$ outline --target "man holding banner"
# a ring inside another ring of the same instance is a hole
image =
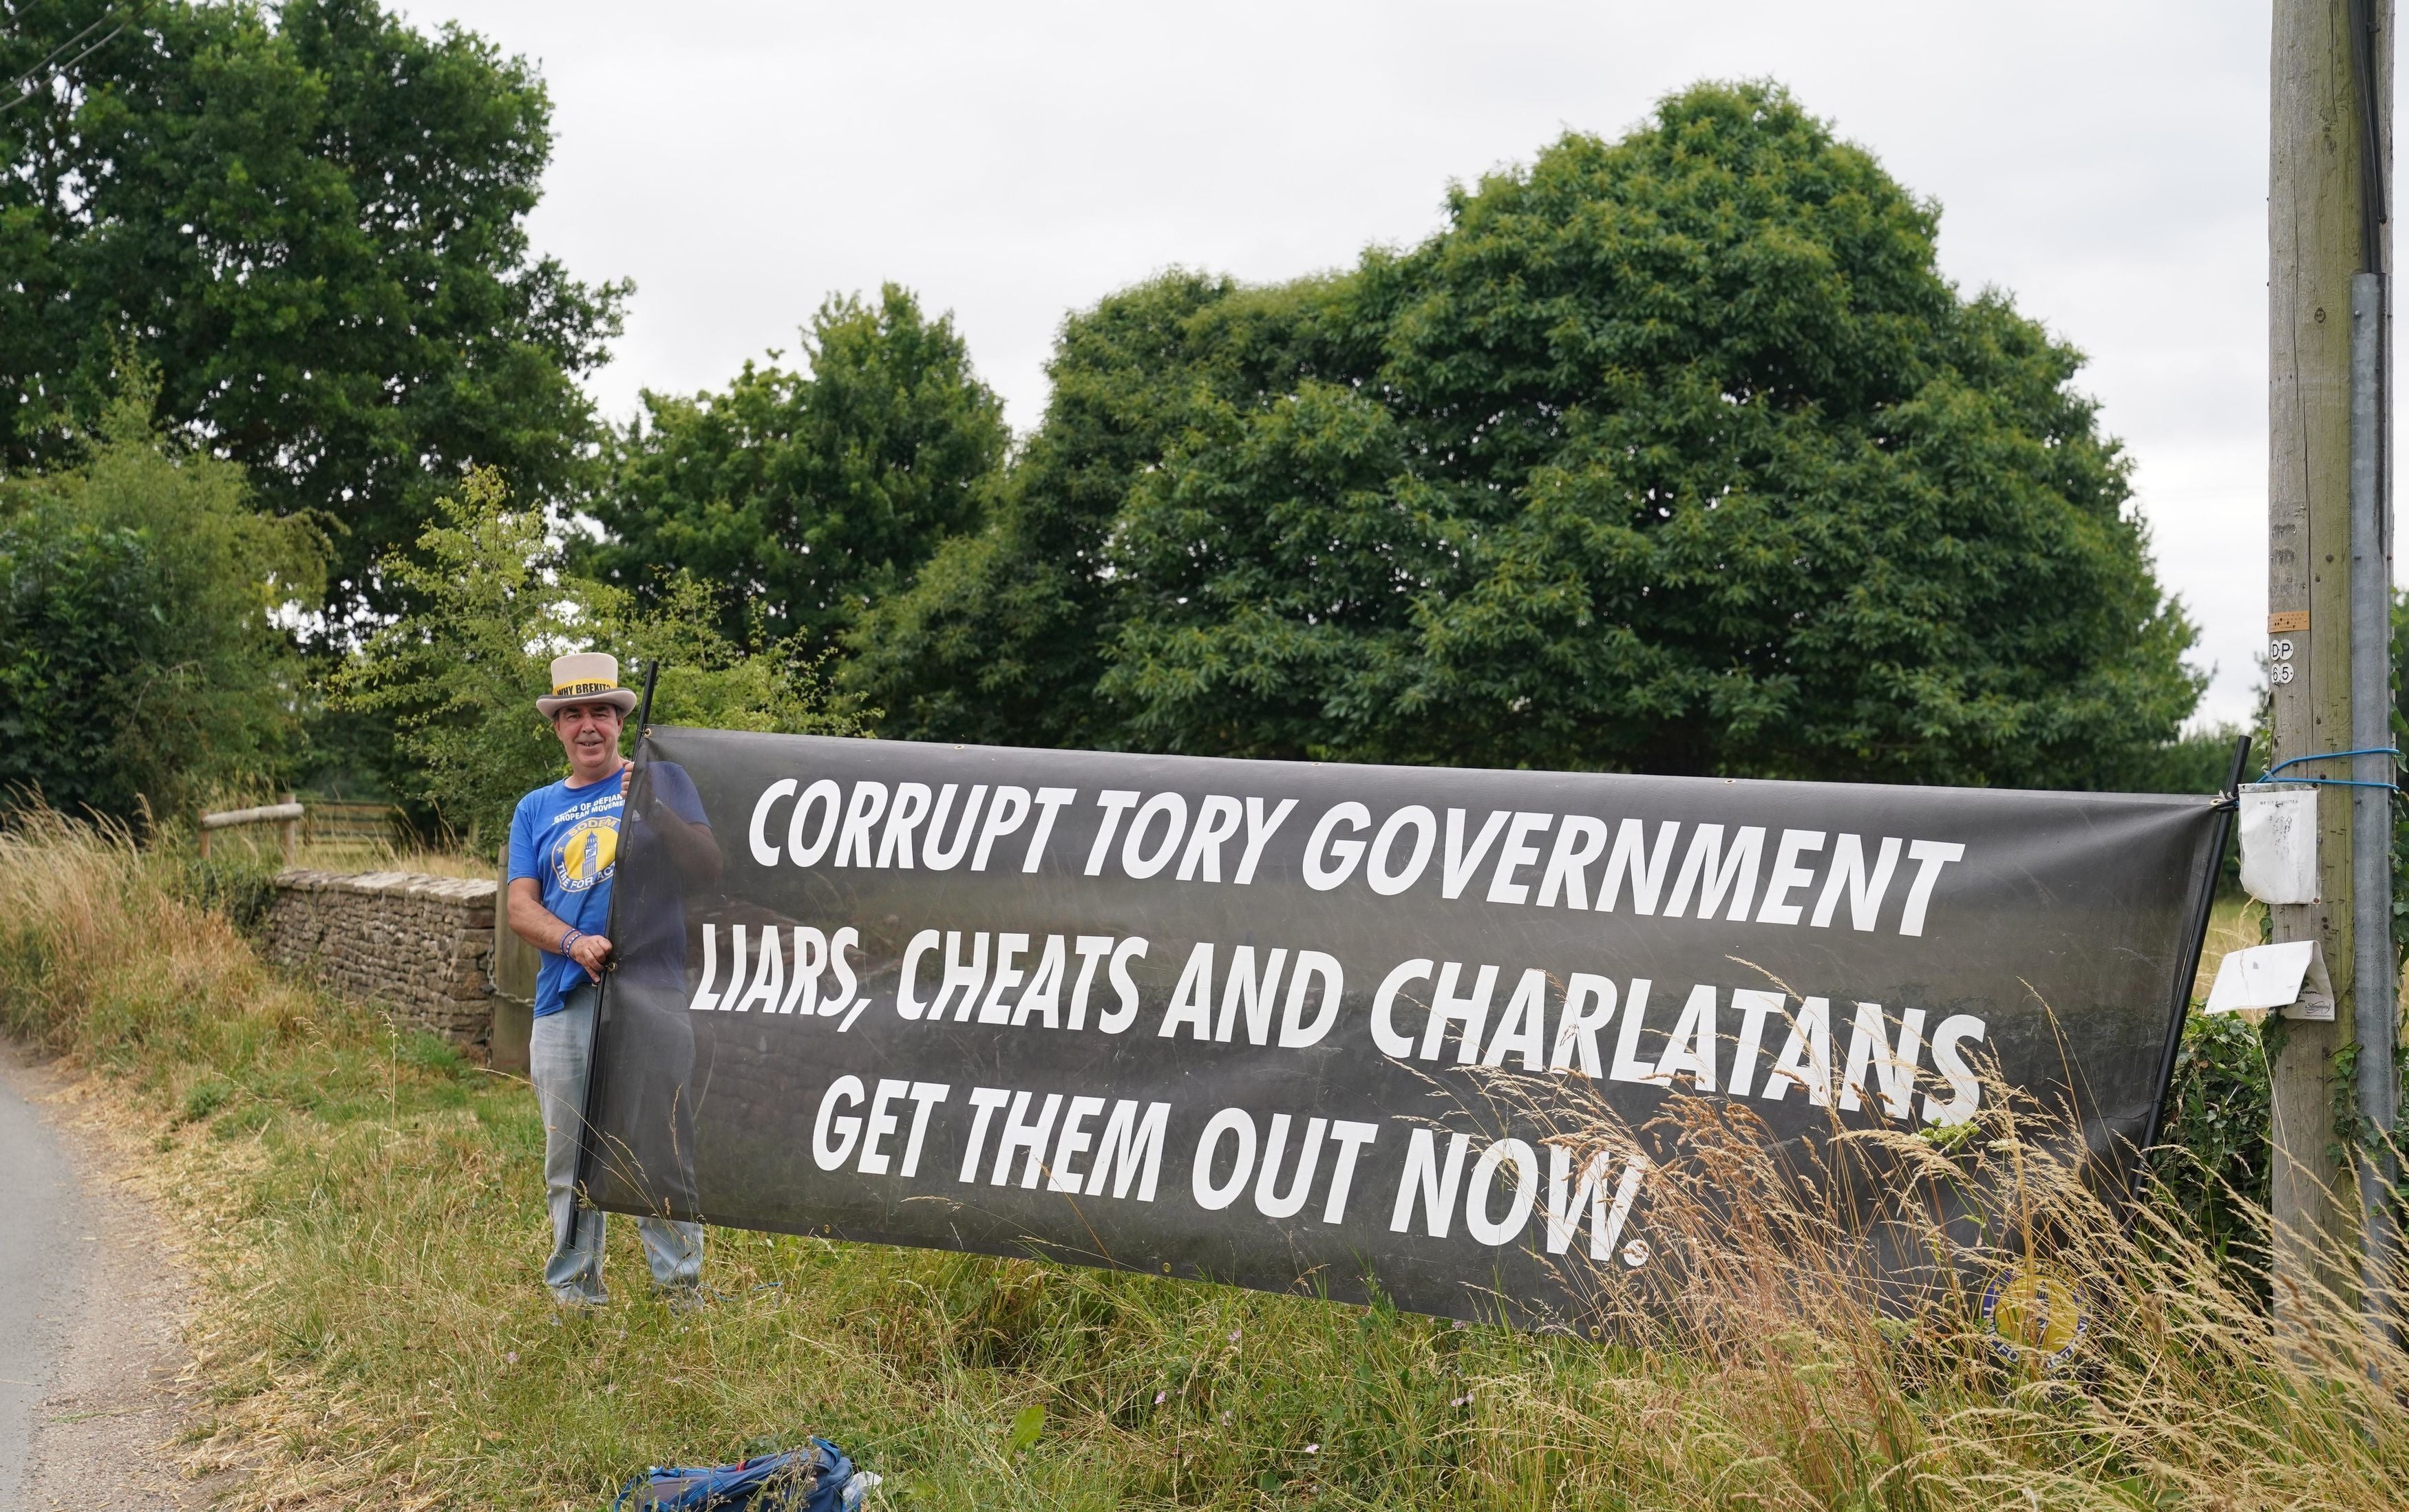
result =
[[[545,1125],[545,1181],[555,1242],[543,1278],[555,1302],[572,1305],[603,1304],[604,1213],[578,1205],[575,1185],[601,982],[624,956],[611,937],[612,899],[631,770],[619,750],[623,723],[637,696],[618,684],[617,659],[606,654],[580,653],[554,658],[551,695],[536,701],[569,757],[569,776],[527,794],[517,805],[512,827],[507,917],[510,928],[543,954],[536,986],[529,1064]],[[699,797],[680,767],[659,762],[648,773],[650,807],[658,821],[644,828],[664,842],[663,872],[716,874],[718,857]],[[702,1249],[701,1225],[647,1211],[639,1222],[643,1246],[656,1285],[683,1297],[696,1294]],[[665,918],[631,919],[644,959],[682,961],[682,904]],[[677,1044],[646,1047],[690,1068],[692,1035],[681,1032]],[[664,927],[675,937],[674,944],[649,939]]]

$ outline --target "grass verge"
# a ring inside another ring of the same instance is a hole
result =
[[[2149,1223],[2129,1242],[2075,1190],[2046,1189],[2083,1233],[2072,1260],[2100,1322],[2080,1371],[2062,1375],[2002,1366],[1946,1296],[1905,1318],[1878,1316],[1843,1265],[1799,1263],[1774,1231],[1709,1257],[1717,1284],[1676,1303],[1662,1348],[1601,1346],[1350,1307],[1042,1265],[713,1230],[705,1274],[716,1303],[683,1314],[649,1299],[629,1229],[613,1233],[609,1310],[558,1317],[541,1293],[540,1129],[530,1093],[271,972],[172,864],[81,827],[40,817],[0,837],[0,1021],[103,1077],[197,1235],[209,1298],[199,1338],[215,1411],[191,1451],[253,1463],[246,1506],[596,1507],[644,1463],[720,1459],[818,1431],[887,1476],[884,1505],[904,1507],[1263,1506],[1556,1508],[2393,1507],[2409,1477],[2409,1411],[2365,1372],[2400,1370],[2398,1354],[2368,1353],[2334,1299],[2301,1299],[2280,1334],[2220,1261],[2175,1228]],[[2045,1148],[2003,1130],[1973,1159],[2045,1168]]]

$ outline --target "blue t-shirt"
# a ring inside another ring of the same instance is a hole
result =
[[[569,926],[588,934],[608,934],[612,888],[617,862],[624,801],[618,771],[598,783],[575,787],[565,779],[527,794],[517,805],[512,825],[509,877],[537,880],[543,906]],[[542,947],[533,1009],[538,1017],[560,1011],[565,996],[588,981],[583,967],[553,948],[556,941]],[[707,824],[699,794],[682,766],[656,761],[648,769],[653,801],[691,824]],[[682,948],[685,929],[682,902],[675,920],[622,921],[623,934],[671,934]],[[613,940],[619,957],[627,958],[631,941]]]

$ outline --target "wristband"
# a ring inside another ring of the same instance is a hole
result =
[[[560,941],[557,953],[565,957],[569,955],[575,942],[584,937],[584,931],[571,928],[565,929]]]

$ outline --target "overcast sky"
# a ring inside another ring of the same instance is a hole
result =
[[[2269,13],[2264,3],[1934,5],[1727,3],[1714,7],[1616,3],[1082,5],[743,4],[721,0],[404,0],[420,24],[454,20],[539,63],[555,102],[555,155],[532,235],[582,278],[635,280],[626,335],[591,388],[614,419],[632,412],[638,390],[693,391],[723,384],[746,357],[784,348],[825,295],[900,281],[956,319],[1017,430],[1033,425],[1046,399],[1042,366],[1063,314],[1175,264],[1269,281],[1351,263],[1366,243],[1412,243],[1438,228],[1446,185],[1523,161],[1566,129],[1616,136],[1643,120],[1658,96],[1700,79],[1773,78],[1942,210],[1940,261],[1966,293],[1994,284],[2091,358],[2080,381],[2130,452],[2162,578],[2203,628],[2198,664],[2216,669],[2203,719],[2243,720],[2254,702],[2265,606],[2265,219]]]

